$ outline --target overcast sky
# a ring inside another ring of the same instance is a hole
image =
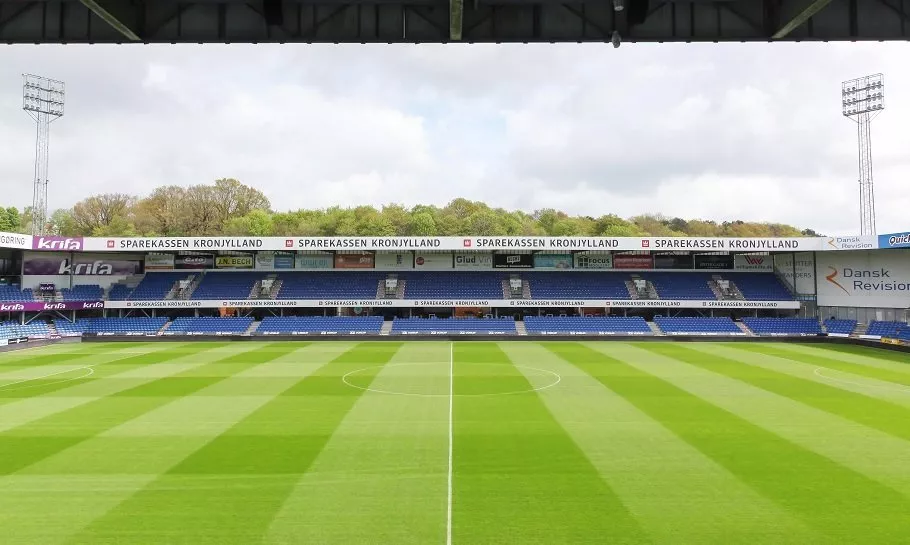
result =
[[[0,204],[22,206],[31,203],[35,128],[21,106],[21,72],[34,73],[66,81],[66,115],[51,126],[49,208],[65,207],[90,194],[115,191],[144,194],[157,185],[209,183],[218,177],[233,177],[265,191],[276,209],[399,202],[441,204],[460,196],[508,208],[535,209],[549,206],[587,215],[657,213],[688,218],[778,221],[835,234],[858,233],[856,125],[840,116],[840,81],[877,72],[885,73],[886,111],[874,121],[873,134],[879,233],[910,229],[910,44],[871,44],[635,45],[586,45],[218,46],[4,46],[0,51]]]

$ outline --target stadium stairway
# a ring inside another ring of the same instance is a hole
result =
[[[515,324],[516,329],[519,336],[526,336],[527,334],[527,330],[525,325],[523,321],[516,321]]]
[[[860,337],[867,334],[868,328],[868,324],[864,323],[858,323],[856,327],[850,337]]]
[[[168,330],[172,323],[172,321],[167,321],[159,330],[156,334],[161,335],[167,330]]]
[[[646,322],[654,335],[664,335],[664,334],[657,325],[657,324],[652,321]]]
[[[262,321],[258,321],[254,320],[243,334],[244,335],[252,335],[259,327]]]
[[[735,322],[738,328],[743,331],[745,335],[753,337],[756,336],[743,322],[739,321],[738,321],[736,322]]]
[[[380,335],[389,335],[391,334],[394,323],[392,320],[387,320],[383,322],[380,331]]]

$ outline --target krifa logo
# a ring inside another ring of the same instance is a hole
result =
[[[34,242],[33,249],[40,250],[61,250],[65,251],[74,250],[82,250],[82,239],[80,238],[52,237],[38,237]]]
[[[824,277],[826,280],[836,286],[849,296],[850,294],[848,290],[847,290],[838,282],[837,278],[839,275],[839,271],[835,268],[830,266],[828,267],[832,272]]]

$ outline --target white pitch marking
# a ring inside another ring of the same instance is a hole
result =
[[[842,379],[825,375],[820,372],[824,367],[817,367],[814,371],[815,376],[828,380],[856,386],[892,391],[903,392],[910,392],[910,388],[891,387],[873,384],[864,383]]]
[[[342,381],[347,385],[354,388],[365,391],[393,395],[397,395],[419,397],[449,397],[451,393],[439,394],[430,394],[406,392],[401,392],[361,386],[350,382],[349,377],[368,370],[385,367],[400,366],[417,366],[434,365],[426,363],[398,363],[367,367],[348,372],[342,376]],[[475,394],[451,394],[452,397],[482,397],[512,395],[526,393],[537,392],[551,388],[557,385],[561,382],[561,375],[553,371],[534,367],[515,364],[495,363],[473,363],[470,365],[507,365],[536,371],[551,375],[555,380],[549,384],[540,387],[524,390]]]
[[[448,464],[447,487],[447,512],[446,545],[452,545],[452,524],[453,502],[453,443],[454,435],[453,418],[454,396],[454,343],[450,342],[450,349],[449,372],[450,377],[449,386],[449,407],[448,430]]]
[[[89,373],[77,377],[73,377],[50,383],[48,384],[55,384],[84,378],[94,374],[94,366],[84,366],[39,376],[27,378],[0,385],[0,391],[12,391],[29,387],[17,388],[8,389],[7,387],[32,381],[37,380],[84,369],[88,369]]]

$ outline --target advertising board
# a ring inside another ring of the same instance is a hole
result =
[[[67,254],[45,255],[26,253],[23,260],[22,275],[54,276],[88,276],[92,275],[105,276],[126,276],[139,273],[142,269],[142,261],[138,260],[116,259],[93,259],[87,256],[77,256],[71,261]]]
[[[692,254],[683,254],[677,255],[673,254],[669,255],[663,254],[665,255],[653,255],[654,269],[675,270],[691,270],[694,265]]]
[[[822,306],[869,307],[906,309],[910,306],[910,251],[882,252],[860,251],[818,254],[816,258],[816,276],[818,280],[817,303]]]
[[[298,254],[295,258],[295,269],[332,269],[334,265],[334,259],[332,254],[314,253],[316,254]]]
[[[364,253],[360,254],[334,254],[334,267],[337,269],[370,269],[374,267],[374,254],[370,253]]]
[[[694,257],[694,268],[698,270],[732,270],[734,267],[734,260],[733,255],[709,254],[696,254]]]
[[[269,251],[267,252],[258,252],[255,257],[255,268],[261,270],[287,269],[291,269],[295,268],[295,255],[291,252],[275,252]]]
[[[180,253],[175,256],[175,269],[191,269],[195,270],[204,269],[210,269],[214,268],[214,256],[210,254],[186,254]]]
[[[766,272],[772,272],[774,268],[773,262],[774,258],[770,255],[762,255],[740,254],[734,256],[734,268],[739,271]]]
[[[105,308],[105,302],[101,301],[69,301],[65,302],[28,302],[6,303],[0,303],[0,312],[37,312],[49,310],[80,310],[101,309]]]
[[[385,270],[404,270],[414,268],[414,255],[410,252],[404,252],[390,253],[380,252],[375,255],[375,268]]]
[[[252,269],[254,266],[254,257],[251,255],[243,255],[241,256],[218,256],[215,260],[215,266],[219,269]]]
[[[85,250],[84,239],[80,237],[41,236],[35,236],[32,240],[32,249],[42,251],[81,251]]]
[[[462,253],[456,253],[453,258],[454,268],[457,269],[493,269],[493,255],[489,253],[470,253],[464,252]]]
[[[548,270],[560,270],[573,268],[573,256],[570,254],[558,254],[538,253],[533,255],[533,266],[535,269]]]
[[[426,253],[416,252],[414,260],[415,269],[432,270],[445,270],[453,268],[453,253]]]
[[[910,232],[904,232],[902,233],[896,233],[881,235],[878,236],[878,247],[882,249],[907,248],[910,248]]]
[[[579,269],[609,269],[613,268],[613,259],[611,254],[603,253],[582,252],[574,254],[574,268]]]
[[[643,254],[617,254],[613,256],[613,267],[616,269],[652,269],[654,265],[652,256]]]
[[[493,254],[493,267],[496,268],[521,269],[529,269],[534,267],[534,260],[532,254]]]
[[[778,254],[773,257],[774,271],[794,293],[801,295],[815,295],[816,274],[814,254],[810,252],[801,252],[793,254]]]
[[[175,266],[175,259],[173,254],[150,254],[145,256],[144,260],[145,262],[145,270],[172,270]]]
[[[0,232],[0,247],[6,248],[25,249],[31,249],[33,245],[33,237],[29,235],[5,232]]]

